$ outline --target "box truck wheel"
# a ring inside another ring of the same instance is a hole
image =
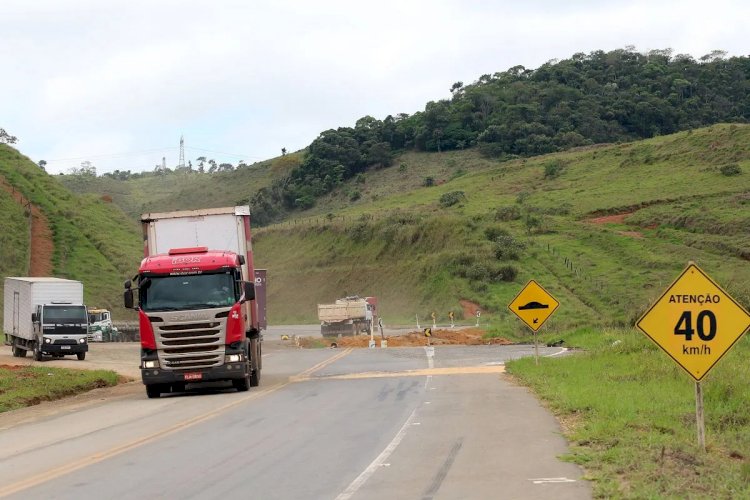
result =
[[[15,341],[14,340],[12,347],[12,352],[14,357],[26,357],[27,353],[28,352],[24,349],[16,345]]]
[[[79,352],[81,353],[77,353],[77,359],[82,361],[85,360],[86,354],[85,352]]]
[[[41,344],[38,337],[34,343],[33,352],[33,357],[35,361],[42,361],[43,358],[41,348]]]

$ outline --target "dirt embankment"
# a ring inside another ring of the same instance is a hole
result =
[[[27,275],[32,277],[51,276],[53,268],[52,261],[52,256],[54,251],[54,247],[51,230],[47,219],[43,212],[35,205],[30,203],[23,195],[7,182],[8,181],[0,176],[0,187],[10,194],[15,201],[25,209],[25,213],[30,216],[30,260]]]
[[[496,344],[505,345],[513,343],[503,338],[482,339],[486,331],[476,328],[468,328],[459,330],[449,329],[431,329],[430,345],[483,345]],[[415,331],[407,334],[386,337],[389,347],[413,347],[426,346],[428,338],[424,332]],[[334,343],[341,348],[351,347],[358,348],[368,348],[370,338],[367,334],[358,336],[324,339],[322,341],[329,345]],[[300,342],[300,347],[313,347],[320,344],[322,339],[302,338]],[[375,334],[374,338],[378,346],[382,338]]]

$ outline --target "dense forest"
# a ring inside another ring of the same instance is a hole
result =
[[[727,57],[724,51],[715,51],[696,60],[688,54],[673,55],[671,50],[656,50],[643,54],[627,48],[608,52],[578,53],[563,61],[550,61],[536,69],[515,66],[503,72],[483,75],[473,84],[454,83],[450,89],[452,98],[427,103],[425,110],[409,115],[403,113],[380,120],[365,115],[354,126],[325,131],[311,143],[301,163],[286,176],[259,191],[250,199],[256,223],[265,224],[281,218],[290,210],[311,208],[318,197],[334,189],[344,181],[368,170],[390,165],[396,153],[406,150],[441,151],[476,147],[486,156],[503,159],[544,154],[589,144],[636,140],[722,122],[747,122],[750,117],[750,57]]]

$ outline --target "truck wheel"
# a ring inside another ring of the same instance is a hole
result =
[[[85,352],[80,352],[82,353],[77,353],[77,359],[82,361],[85,360],[86,354]]]
[[[36,361],[42,361],[43,357],[41,349],[40,343],[37,339],[34,344],[33,351],[33,359]]]
[[[248,391],[251,385],[251,376],[247,376],[240,379],[233,379],[232,382],[233,387],[239,392],[244,392]]]
[[[249,347],[251,350],[252,354],[250,367],[251,371],[249,379],[249,385],[252,387],[257,387],[260,383],[260,379],[262,363],[261,343],[259,339],[252,339]]]
[[[14,343],[12,347],[12,352],[14,357],[26,357],[27,353],[27,351],[26,350],[22,348],[17,346],[14,341]]]
[[[161,394],[161,386],[157,384],[153,384],[149,385],[146,385],[146,390],[148,398],[152,399],[155,398],[159,398]]]

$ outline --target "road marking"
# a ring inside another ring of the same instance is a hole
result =
[[[411,414],[392,440],[375,460],[356,478],[352,482],[344,491],[335,498],[335,500],[349,500],[374,473],[378,468],[382,467],[385,462],[397,447],[403,439],[417,412],[416,408]]]
[[[567,483],[576,482],[576,480],[563,477],[556,478],[542,478],[528,479],[535,484],[556,483]]]
[[[353,348],[348,348],[329,358],[321,362],[294,376],[290,377],[290,381],[297,381],[309,378],[311,374],[327,366],[344,357],[353,351]]]
[[[489,366],[455,367],[432,368],[400,371],[398,372],[365,372],[348,374],[321,376],[314,377],[306,376],[297,376],[291,378],[296,382],[300,382],[312,380],[348,380],[374,378],[386,378],[405,377],[447,375],[497,374],[496,373],[505,373],[505,366],[497,365]]]
[[[35,475],[0,488],[0,497],[5,497],[50,481],[84,468],[98,463],[164,437],[186,429],[209,420],[225,412],[246,402],[275,392],[292,383],[295,377],[290,377],[287,382],[277,384],[270,387],[237,399],[216,409],[204,414],[177,423],[168,428],[140,438],[121,444],[102,452],[97,453]],[[300,373],[308,375],[347,355],[352,349],[347,349]]]
[[[568,351],[568,348],[560,348],[562,349],[558,352],[544,356],[545,357],[552,357],[557,356],[563,354]]]

